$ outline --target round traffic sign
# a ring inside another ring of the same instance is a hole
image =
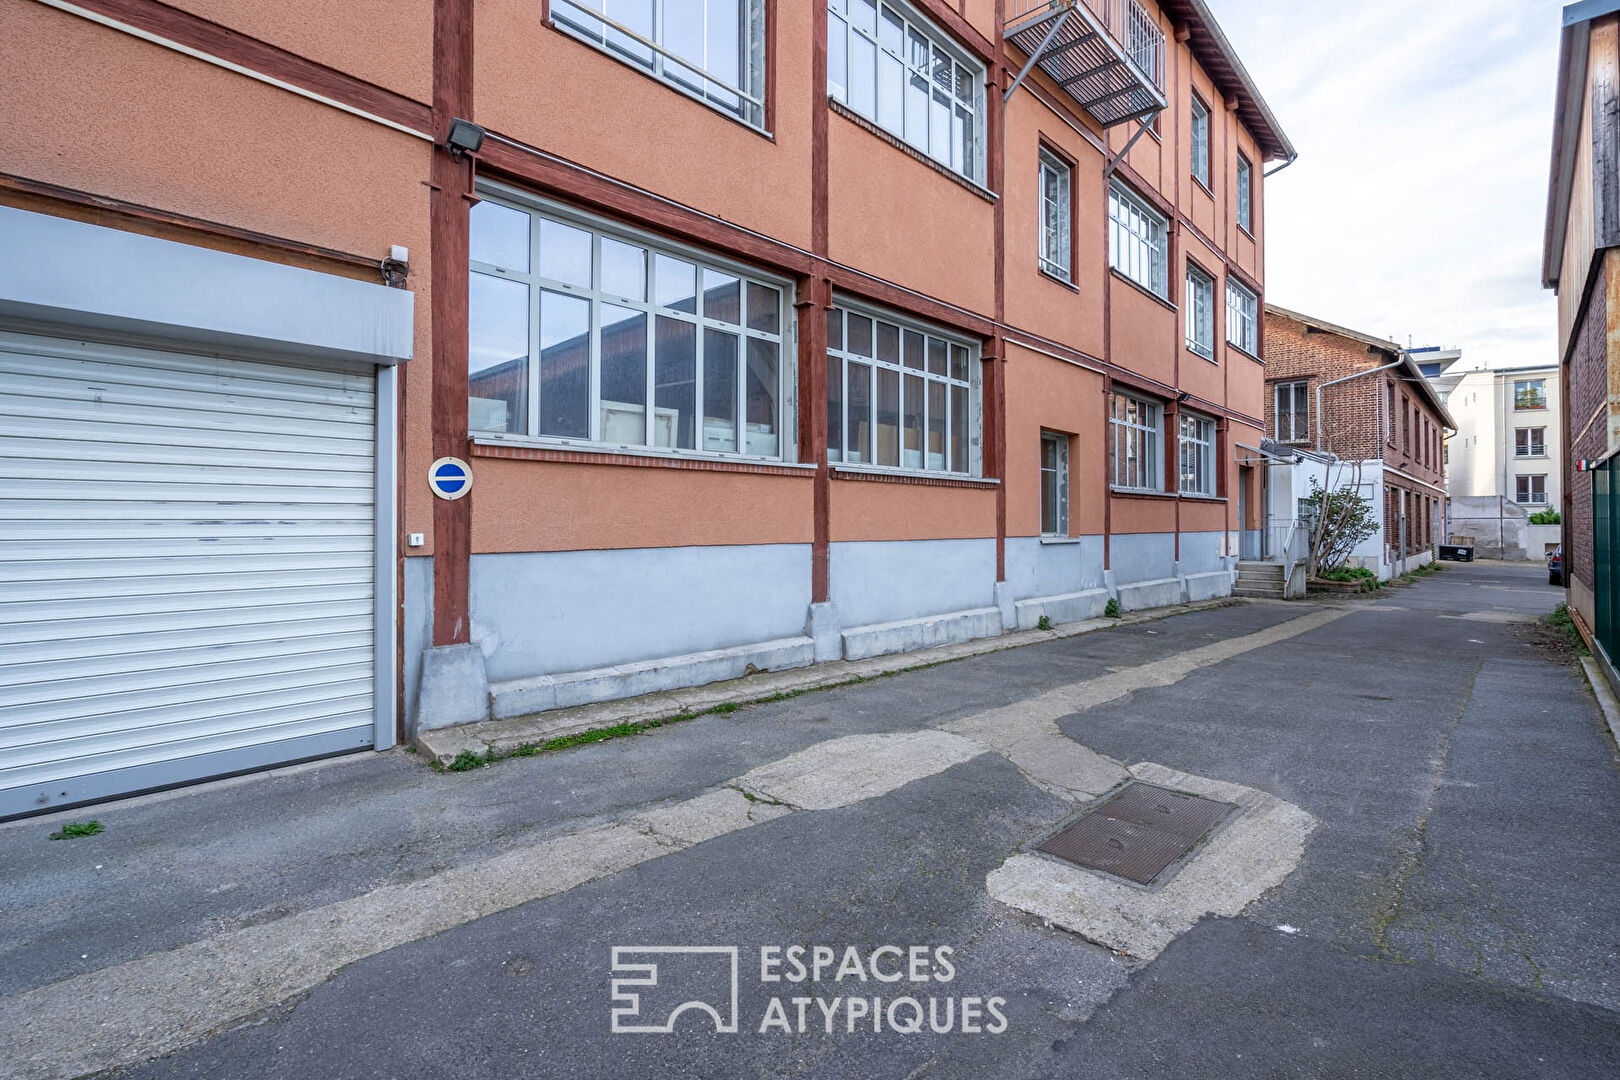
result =
[[[464,460],[454,457],[442,457],[431,464],[428,474],[429,485],[434,494],[443,499],[450,500],[459,499],[469,492],[473,483],[473,475],[470,467]]]

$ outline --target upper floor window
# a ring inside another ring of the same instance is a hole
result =
[[[1546,409],[1545,379],[1514,381],[1514,409],[1519,410]]]
[[[793,415],[784,406],[794,381],[792,351],[783,349],[787,312],[784,283],[576,219],[485,200],[471,209],[469,429],[476,433],[506,433],[581,443],[780,458],[792,440],[782,436]]]
[[[1246,231],[1253,233],[1252,211],[1253,179],[1252,165],[1246,157],[1240,154],[1238,157],[1236,183],[1236,208],[1238,224]]]
[[[982,182],[983,69],[950,44],[948,37],[911,11],[870,0],[828,0],[828,95],[921,152],[975,182]]]
[[[1191,166],[1193,176],[1208,189],[1211,185],[1210,168],[1210,110],[1195,94],[1191,99]]]
[[[1546,486],[1546,475],[1520,475],[1516,477],[1516,500],[1519,504],[1532,505],[1545,505],[1548,501]]]
[[[1226,337],[1228,342],[1252,356],[1258,356],[1258,298],[1255,293],[1233,279],[1229,277],[1226,283]]]
[[[828,310],[828,453],[829,461],[970,475],[978,470],[979,403],[973,349],[926,330],[862,311],[836,307]]]
[[[1216,494],[1215,443],[1215,421],[1196,414],[1183,412],[1179,416],[1178,460],[1180,476],[1179,491],[1184,494],[1212,496]]]
[[[764,127],[765,41],[765,0],[552,0],[551,11],[555,25],[680,90],[758,129]]]
[[[1115,487],[1138,490],[1164,491],[1161,418],[1162,410],[1159,404],[1132,395],[1115,392],[1110,423],[1113,444],[1112,483]]]
[[[1186,345],[1189,350],[1206,359],[1214,360],[1214,311],[1214,279],[1200,268],[1190,262],[1187,267],[1186,286]]]
[[[1280,442],[1291,443],[1301,443],[1310,441],[1310,421],[1309,390],[1307,380],[1275,384],[1274,393],[1275,439]]]
[[[1044,431],[1041,436],[1040,485],[1041,497],[1041,531],[1043,535],[1065,537],[1069,535],[1069,436]]]
[[[1388,433],[1387,438],[1389,443],[1392,447],[1396,441],[1396,393],[1394,381],[1388,381],[1386,385],[1387,393],[1387,408],[1386,417],[1388,425]]]
[[[1138,196],[1115,181],[1110,188],[1109,210],[1110,218],[1109,233],[1110,267],[1162,298],[1167,295],[1167,220]]]
[[[1515,434],[1515,454],[1519,457],[1540,457],[1546,455],[1545,434],[1545,428],[1517,428]]]
[[[1070,217],[1071,195],[1071,167],[1044,149],[1039,152],[1039,172],[1041,227],[1040,269],[1066,282],[1071,281],[1071,232]]]
[[[1402,449],[1404,454],[1410,455],[1411,449],[1411,431],[1413,410],[1409,398],[1403,395],[1402,400]]]

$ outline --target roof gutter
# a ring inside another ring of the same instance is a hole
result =
[[[1286,135],[1233,47],[1227,38],[1205,0],[1188,0],[1217,46],[1231,65],[1243,89],[1251,98],[1275,137],[1280,155],[1289,165],[1298,158],[1298,152]]]

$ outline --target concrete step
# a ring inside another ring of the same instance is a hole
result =
[[[1240,586],[1234,589],[1233,595],[1237,597],[1274,599],[1281,600],[1286,598],[1282,588],[1260,588]]]

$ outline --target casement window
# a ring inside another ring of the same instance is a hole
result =
[[[1302,443],[1310,441],[1310,422],[1309,389],[1307,380],[1274,384],[1275,439],[1279,442],[1290,443]]]
[[[1240,227],[1252,234],[1253,230],[1252,214],[1253,172],[1251,162],[1244,156],[1239,153],[1236,174],[1236,206],[1237,220]]]
[[[1113,442],[1112,485],[1117,488],[1148,491],[1164,491],[1161,409],[1160,404],[1130,395],[1116,392],[1113,396],[1113,407],[1110,419],[1110,428]]]
[[[1387,408],[1386,417],[1388,426],[1387,433],[1387,440],[1390,446],[1394,446],[1396,441],[1396,393],[1394,381],[1388,381],[1387,386]]]
[[[1066,282],[1071,281],[1071,167],[1044,149],[1039,152],[1039,169],[1041,245],[1039,269]]]
[[[908,7],[879,3],[875,0],[828,0],[828,95],[911,146],[978,184],[984,182],[983,105],[984,69],[951,43],[950,38]]]
[[[1402,424],[1402,446],[1403,454],[1410,455],[1411,449],[1411,431],[1413,411],[1408,397],[1403,395],[1401,400]]]
[[[486,197],[471,210],[469,429],[476,434],[505,433],[549,441],[780,459],[792,443],[794,361],[784,335],[790,308],[785,283],[577,218],[492,201]]]
[[[1206,188],[1211,187],[1210,168],[1210,111],[1200,98],[1195,95],[1191,98],[1191,166],[1193,176]]]
[[[965,475],[978,473],[979,413],[976,349],[915,326],[871,312],[837,307],[828,310],[828,458],[833,462]]]
[[[765,0],[553,0],[550,9],[555,26],[693,97],[756,128],[763,129],[765,72]]]
[[[1519,504],[1528,505],[1543,505],[1547,504],[1546,477],[1543,473],[1536,475],[1520,475],[1516,477],[1516,500]]]
[[[1254,292],[1229,277],[1226,283],[1226,336],[1228,342],[1252,356],[1258,356],[1258,298]]]
[[[1541,457],[1546,455],[1545,434],[1545,428],[1517,428],[1515,434],[1515,453],[1517,457]]]
[[[1043,432],[1041,438],[1040,479],[1041,507],[1041,531],[1044,536],[1065,537],[1069,536],[1069,436]]]
[[[1110,222],[1109,231],[1110,267],[1160,297],[1167,296],[1167,220],[1144,200],[1116,181],[1110,187],[1109,210]]]
[[[1215,441],[1215,421],[1197,414],[1182,412],[1179,416],[1178,462],[1180,475],[1179,490],[1184,494],[1212,496],[1216,494]]]
[[[1540,379],[1520,380],[1514,382],[1514,409],[1519,410],[1533,410],[1546,408],[1545,380]]]
[[[1214,279],[1195,265],[1189,262],[1187,267],[1185,300],[1186,348],[1205,359],[1214,360]]]

